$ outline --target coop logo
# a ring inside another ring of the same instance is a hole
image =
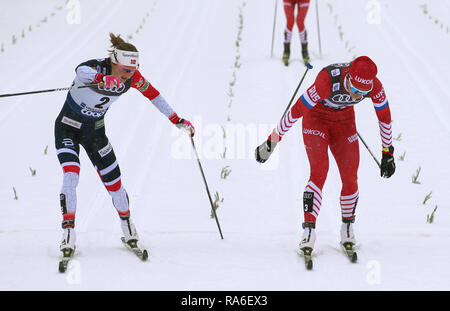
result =
[[[305,129],[304,128],[303,133],[309,135],[314,135],[319,136],[324,139],[325,139],[325,134],[322,132],[318,130],[309,129]]]
[[[367,80],[369,79],[362,79],[361,77],[357,76],[355,76],[354,80],[355,78],[355,82],[356,81],[363,84],[369,85],[373,84],[373,79]]]

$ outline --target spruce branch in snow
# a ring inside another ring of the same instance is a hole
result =
[[[418,180],[419,175],[421,170],[421,167],[419,167],[416,171],[416,173],[412,175],[412,183],[417,184],[421,184]]]
[[[13,35],[12,38],[12,44],[14,45],[17,41],[17,39],[15,35]]]
[[[433,224],[434,220],[435,213],[438,207],[436,204],[435,207],[432,213],[430,214],[432,215],[428,214],[427,215],[427,222],[431,224],[432,222]]]
[[[226,94],[230,97],[234,97],[233,89],[230,87],[228,91],[228,94]]]
[[[423,9],[423,12],[425,15],[429,13],[428,12],[427,5],[425,4],[418,6]]]
[[[219,194],[216,190],[215,195],[215,199],[213,205],[214,211],[216,211],[219,207],[219,203],[223,203],[224,199],[225,198],[220,198]],[[210,216],[212,218],[214,218],[214,214],[212,210]]]
[[[400,134],[395,138],[394,139],[395,141],[399,141],[400,142],[401,141],[402,133],[398,133]]]
[[[329,11],[330,15],[333,11],[333,5],[332,7],[331,3],[327,3],[327,4]]]
[[[48,151],[48,146],[47,144],[44,150],[44,155],[47,155]]]
[[[17,192],[15,188],[16,187],[13,187],[14,195],[14,200],[18,200]]]
[[[228,148],[224,147],[224,152],[220,155],[222,159],[225,159],[226,157],[226,153],[227,149]]]
[[[425,205],[427,201],[431,198],[432,192],[431,190],[430,193],[425,196],[423,203],[423,205]]]
[[[226,139],[226,131],[224,126],[221,126],[223,133],[223,138]]]
[[[406,153],[405,151],[403,154],[399,156],[398,160],[400,161],[404,161]]]
[[[222,168],[221,175],[221,179],[225,179],[231,174],[231,170],[230,168],[229,170],[230,166],[224,166],[226,167]]]
[[[36,174],[36,169],[32,169],[30,166],[29,168],[32,176],[35,176]]]

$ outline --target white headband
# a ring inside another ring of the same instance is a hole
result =
[[[111,59],[113,63],[118,63],[124,66],[138,67],[139,63],[139,54],[138,52],[121,50],[114,48],[114,49],[111,55]]]

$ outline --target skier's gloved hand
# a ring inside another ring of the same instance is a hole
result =
[[[107,76],[103,76],[102,74],[101,78],[101,82],[103,82],[105,87],[105,88],[109,89],[115,86],[118,88],[120,86],[120,82],[118,78],[117,77],[112,75]],[[98,76],[100,74],[96,75]],[[96,79],[97,80],[97,76]]]
[[[172,123],[176,125],[176,127],[185,131],[192,137],[195,135],[195,129],[191,122],[189,122],[189,121],[179,117],[178,116],[176,113],[173,113],[169,118]]]
[[[383,148],[382,152],[382,156],[381,167],[380,166],[381,172],[381,177],[388,178],[392,176],[394,174],[396,166],[394,161],[394,157],[393,155],[394,151],[394,147],[390,146],[389,148]]]
[[[267,140],[256,148],[255,153],[255,157],[257,162],[261,163],[265,163],[269,158],[271,154],[274,150],[277,144],[281,139],[281,137],[277,134],[275,130],[274,130]]]
[[[273,142],[269,139],[257,147],[255,151],[255,155],[256,161],[260,163],[264,163],[268,160],[270,156],[277,144],[277,142]]]

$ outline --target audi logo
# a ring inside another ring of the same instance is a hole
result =
[[[345,103],[349,104],[352,103],[356,103],[360,102],[363,98],[363,97],[359,99],[352,99],[350,95],[346,94],[337,94],[332,97],[332,101],[338,103]]]
[[[123,92],[126,86],[122,83],[121,82],[119,88],[118,88],[115,86],[111,88],[107,88],[98,84],[98,89],[101,90],[112,92],[119,93]]]

